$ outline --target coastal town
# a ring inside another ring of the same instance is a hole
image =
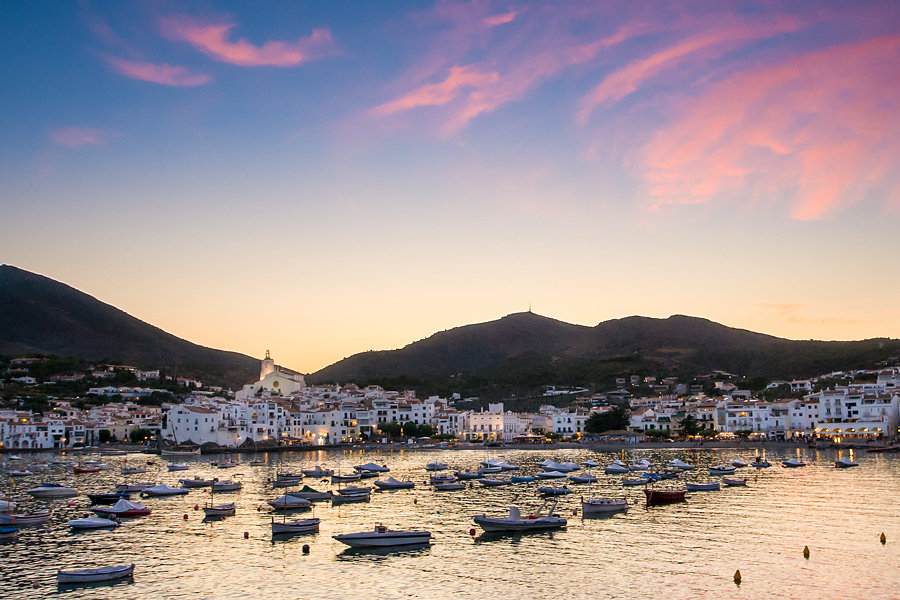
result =
[[[884,366],[878,369],[828,373],[811,379],[767,382],[761,391],[740,389],[741,377],[720,371],[686,382],[650,374],[631,374],[617,378],[613,389],[601,393],[577,387],[546,386],[542,399],[546,401],[534,412],[507,410],[516,400],[492,402],[481,408],[466,408],[476,400],[459,396],[419,398],[414,390],[392,391],[376,385],[307,385],[302,374],[276,364],[268,352],[261,361],[259,378],[235,392],[192,379],[165,376],[160,370],[143,370],[121,365],[102,365],[83,373],[55,373],[41,380],[29,374],[30,367],[46,359],[35,357],[12,359],[4,375],[4,387],[16,383],[20,389],[48,390],[65,381],[92,381],[84,397],[48,396],[48,409],[41,411],[26,408],[27,391],[0,410],[0,450],[77,448],[119,441],[159,446],[200,446],[207,449],[319,447],[370,442],[382,443],[400,438],[413,442],[424,439],[478,443],[534,443],[604,439],[627,443],[680,437],[856,443],[886,442],[896,437],[900,420],[900,366]],[[106,383],[124,369],[148,387],[118,386]],[[619,411],[619,427],[597,429],[611,411]],[[159,387],[161,378],[178,391]]]

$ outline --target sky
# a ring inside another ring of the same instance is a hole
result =
[[[262,357],[268,348],[278,363],[309,373],[360,351],[398,348],[442,330],[527,310],[586,326],[631,315],[658,317],[685,314],[792,339],[900,338],[900,167],[900,2],[801,1],[669,2],[84,2],[9,1],[0,5],[0,261],[67,283],[160,328],[197,343]]]

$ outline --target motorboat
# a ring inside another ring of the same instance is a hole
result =
[[[457,479],[464,480],[471,480],[481,478],[482,474],[475,472],[469,472],[467,471],[459,472],[453,472]]]
[[[584,515],[599,514],[619,512],[626,512],[629,506],[626,498],[615,498],[600,497],[596,498],[581,499],[582,513]]]
[[[66,571],[58,570],[57,577],[57,584],[75,584],[90,583],[128,578],[132,578],[135,564],[119,566]]]
[[[732,460],[732,465],[737,468],[743,468],[748,466],[748,463],[739,458]]]
[[[276,510],[286,510],[308,508],[311,506],[311,501],[307,499],[287,494],[266,502]]]
[[[695,483],[691,482],[685,483],[687,492],[712,491],[716,491],[720,490],[720,483],[718,482]]]
[[[88,474],[100,472],[101,469],[97,466],[79,465],[81,466],[74,466],[72,470],[74,474]]]
[[[0,525],[5,525],[9,526],[22,527],[42,524],[51,520],[53,513],[52,509],[45,511],[40,511],[22,514],[10,513],[0,513]]]
[[[667,466],[672,469],[679,469],[683,471],[692,470],[696,469],[695,465],[691,465],[680,460],[676,458],[669,462]]]
[[[264,466],[266,465],[266,461],[261,459],[254,459],[249,462],[250,467],[251,466]]]
[[[597,477],[587,472],[583,472],[575,475],[569,475],[569,479],[574,483],[581,484],[590,483],[594,483],[598,481]]]
[[[851,460],[847,457],[842,457],[835,461],[835,468],[847,468],[852,467],[859,466],[859,463]]]
[[[411,481],[400,481],[391,477],[383,481],[379,480],[374,482],[374,485],[380,489],[385,490],[410,489],[415,487],[415,483]]]
[[[64,486],[50,483],[45,483],[38,487],[26,490],[27,493],[36,498],[63,498],[77,496],[81,493],[77,488]]]
[[[709,474],[714,476],[719,475],[730,475],[734,474],[736,469],[734,466],[722,465],[716,465],[709,468]]]
[[[303,476],[297,477],[292,477],[278,476],[276,480],[272,482],[273,488],[280,488],[293,487],[301,484],[303,480]]]
[[[638,462],[633,464],[629,467],[631,471],[647,471],[653,467],[653,463],[646,459],[642,459],[642,460]]]
[[[524,483],[533,482],[537,480],[536,476],[511,476],[509,480],[513,483]]]
[[[213,492],[229,492],[238,491],[242,489],[242,483],[228,480],[222,481],[214,482],[212,489]]]
[[[566,495],[572,493],[572,490],[565,486],[561,487],[543,486],[538,487],[538,492],[545,496],[553,496]]]
[[[600,466],[597,462],[592,459],[589,459],[583,463],[582,462],[583,466],[590,468],[594,468]]]
[[[29,476],[34,473],[26,469],[18,469],[7,472],[8,477],[22,477]]]
[[[338,483],[352,481],[358,481],[362,476],[358,473],[354,473],[352,474],[345,474],[343,475],[339,474],[335,474],[331,476],[331,483]]]
[[[123,475],[141,474],[146,472],[146,468],[142,467],[122,467],[119,472]]]
[[[570,462],[559,463],[557,462],[551,461],[547,464],[543,465],[544,471],[554,471],[566,473],[576,471],[579,467],[576,463]]]
[[[332,495],[331,499],[332,505],[351,503],[361,503],[370,501],[370,492],[366,491],[365,493],[339,494]]]
[[[555,529],[566,527],[567,521],[564,517],[555,516],[556,500],[544,503],[535,513],[523,516],[517,506],[511,506],[507,517],[489,517],[485,514],[473,516],[474,522],[487,532],[518,532]],[[544,506],[548,507],[546,513],[542,514]]]
[[[162,484],[148,488],[142,489],[140,493],[142,497],[163,497],[187,494],[190,490],[186,488],[175,488]]]
[[[477,480],[481,485],[488,487],[494,487],[508,485],[512,484],[511,478],[482,478]]]
[[[142,482],[138,483],[124,484],[119,484],[115,486],[116,491],[133,492],[139,492],[145,489],[154,487],[156,484],[152,482]]]
[[[0,500],[0,512],[10,512],[16,509],[17,505],[14,501],[3,499],[5,500]]]
[[[203,479],[198,476],[191,479],[184,478],[178,480],[180,484],[183,488],[197,488],[210,487],[216,482],[212,479]]]
[[[138,502],[134,502],[125,499],[121,499],[111,506],[95,506],[90,508],[91,511],[99,515],[114,515],[120,517],[132,517],[148,515],[151,513],[150,509]]]
[[[453,491],[462,490],[466,488],[466,484],[462,482],[451,482],[449,483],[437,483],[432,485],[434,491]]]
[[[80,530],[103,529],[114,528],[119,526],[119,522],[113,518],[107,518],[96,516],[91,516],[80,519],[70,520],[67,524],[72,530]]]
[[[203,510],[206,517],[221,517],[232,516],[235,514],[236,506],[234,502],[230,503],[217,505],[211,505],[203,507]]]
[[[644,490],[648,506],[661,505],[684,502],[687,490],[668,490],[648,488]]]
[[[554,471],[547,471],[543,472],[539,472],[535,474],[537,478],[545,479],[549,479],[566,478],[567,476],[566,472]]]
[[[491,458],[481,463],[482,467],[487,468],[500,468],[501,471],[505,471],[518,470],[520,467],[501,460],[495,458]]]
[[[488,467],[478,467],[477,472],[481,475],[495,474],[504,471],[500,466],[490,466]]]
[[[113,492],[115,493],[86,494],[93,505],[111,505],[121,499],[130,499],[132,493],[128,492]]]
[[[384,547],[429,544],[431,537],[430,531],[416,530],[390,530],[385,526],[379,525],[369,532],[353,533],[331,536],[336,540],[352,547]]]
[[[425,466],[426,471],[438,471],[445,470],[449,467],[445,463],[441,462],[433,462],[429,463]]]
[[[307,500],[313,502],[315,501],[328,500],[332,497],[333,493],[330,491],[320,492],[308,486],[304,486],[300,491],[286,492],[286,495]]]
[[[795,458],[789,458],[791,459],[783,460],[782,463],[783,467],[794,468],[802,467],[806,466],[806,463]]]
[[[447,474],[439,474],[430,477],[430,484],[451,483],[457,481],[457,477],[453,475]]]
[[[168,472],[178,471],[182,471],[189,470],[189,466],[179,463],[174,463],[167,465]]]
[[[380,476],[382,472],[374,471],[362,470],[358,472],[361,478],[375,478]]]
[[[749,465],[756,468],[768,468],[772,465],[768,461],[760,457],[756,457]]]
[[[301,520],[283,521],[276,521],[273,517],[271,525],[273,535],[286,534],[300,534],[317,533],[319,530],[320,519],[314,518]]]
[[[368,494],[372,491],[372,487],[362,486],[349,486],[342,488],[338,489],[337,494],[345,496],[360,495]]]
[[[380,473],[389,472],[390,470],[387,466],[381,465],[371,462],[361,465],[357,465],[353,467],[357,472],[364,471],[375,472]]]
[[[201,448],[199,447],[191,449],[174,447],[169,449],[161,449],[160,456],[199,456],[201,453]]]
[[[605,468],[604,470],[606,474],[619,474],[628,473],[630,470],[626,464],[619,460],[615,460],[615,461]]]
[[[323,469],[321,466],[317,465],[312,469],[305,469],[301,471],[303,475],[310,477],[316,478],[331,477],[335,472],[331,469]]]
[[[740,479],[732,479],[723,477],[722,481],[725,485],[729,487],[742,486],[746,486],[747,480],[746,478]]]
[[[220,469],[232,468],[236,466],[236,463],[230,460],[224,460],[226,461],[218,462],[216,466]]]

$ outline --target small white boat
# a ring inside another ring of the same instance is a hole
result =
[[[795,458],[790,458],[782,461],[782,466],[790,468],[795,468],[802,467],[806,466],[806,463]]]
[[[235,514],[236,506],[234,502],[230,503],[217,505],[204,506],[203,511],[207,517],[219,517],[232,516]]]
[[[140,492],[141,490],[154,487],[156,484],[152,482],[141,482],[139,483],[123,484],[119,484],[115,486],[116,491],[123,492]]]
[[[716,465],[709,468],[709,475],[731,475],[735,473],[735,467],[726,465]]]
[[[0,525],[9,525],[17,527],[22,527],[42,524],[51,520],[53,513],[52,509],[47,511],[39,511],[25,514],[5,513],[0,513]]]
[[[432,486],[434,491],[453,491],[462,490],[466,488],[466,484],[461,482],[451,482],[449,483],[437,483]]]
[[[695,465],[691,465],[680,460],[676,458],[669,462],[667,466],[671,469],[679,469],[683,471],[696,469]]]
[[[590,468],[594,468],[599,466],[599,463],[598,463],[592,459],[589,459],[583,463],[583,466]]]
[[[768,461],[760,457],[756,457],[749,465],[756,468],[768,468],[772,465]]]
[[[119,522],[111,518],[107,518],[96,516],[92,516],[79,519],[68,521],[68,526],[74,530],[106,529],[111,528],[119,527]]]
[[[290,495],[284,495],[272,500],[266,502],[276,510],[286,510],[308,508],[311,506],[311,501],[306,499]]]
[[[508,517],[489,517],[484,514],[473,516],[474,522],[487,532],[517,532],[563,528],[567,523],[566,518],[558,517],[553,514],[556,506],[556,501],[554,500],[543,505],[533,514],[522,517],[519,508],[511,505]],[[549,506],[546,514],[542,514],[543,506]]]
[[[628,466],[619,460],[615,460],[615,461],[605,468],[604,470],[606,474],[619,474],[628,473],[630,470]]]
[[[387,466],[381,465],[371,462],[361,465],[357,465],[352,468],[358,472],[363,471],[376,472],[380,473],[389,472],[390,470]]]
[[[846,468],[859,466],[859,463],[851,460],[847,457],[843,457],[835,461],[835,468]]]
[[[720,490],[720,482],[694,483],[688,482],[685,484],[687,492],[710,491],[716,491]]]
[[[430,477],[430,484],[451,483],[457,481],[457,477],[455,475],[445,474],[439,474]]]
[[[36,488],[26,490],[27,493],[36,498],[63,498],[77,496],[81,493],[77,488],[62,486],[62,485],[46,483]]]
[[[626,498],[613,498],[599,497],[597,498],[582,499],[581,503],[583,515],[611,513],[618,512],[626,512],[629,508],[628,503]]]
[[[332,536],[335,540],[352,547],[385,547],[428,544],[432,536],[430,532],[421,530],[403,531],[391,530],[384,526],[375,526],[374,531],[368,532],[344,534]]]
[[[162,484],[148,488],[142,489],[140,493],[142,497],[159,497],[188,494],[190,490],[186,488],[175,488]]]
[[[182,464],[178,463],[175,463],[167,465],[167,469],[169,472],[178,471],[182,471],[189,470],[189,466]]]
[[[150,509],[138,502],[133,502],[125,499],[121,499],[112,506],[96,506],[89,509],[99,515],[114,515],[120,517],[134,517],[148,515],[151,513]]]
[[[567,478],[566,472],[554,471],[547,471],[545,472],[540,472],[536,473],[536,477],[544,479]]]
[[[215,481],[211,479],[203,479],[199,477],[195,477],[191,479],[183,478],[178,480],[183,488],[198,488],[209,487],[213,485]]]
[[[75,584],[101,582],[133,577],[134,564],[129,565],[65,571],[58,571],[57,576],[57,584]]]
[[[477,470],[478,473],[482,475],[499,473],[503,471],[502,467],[496,466],[490,466],[488,467],[479,467]]]
[[[725,485],[729,487],[742,486],[746,486],[747,478],[739,479],[732,479],[725,477],[721,480]]]
[[[572,490],[565,486],[561,487],[542,486],[538,488],[538,492],[545,496],[555,496],[566,495],[572,493]]]
[[[383,481],[379,480],[374,482],[374,485],[380,489],[386,490],[405,489],[415,488],[415,483],[411,481],[400,481],[391,477]]]
[[[362,503],[370,501],[370,492],[364,492],[366,493],[343,494],[338,494],[332,495],[331,499],[332,505],[351,503]]]
[[[360,495],[369,494],[372,490],[372,488],[367,486],[348,486],[343,488],[338,489],[337,494],[345,496]]]
[[[575,471],[580,467],[575,463],[571,462],[567,462],[559,463],[551,461],[549,463],[542,465],[545,471],[554,471],[566,473]]]
[[[575,475],[570,475],[569,478],[573,483],[583,484],[588,483],[594,483],[598,481],[598,478],[587,472],[583,472]]]
[[[319,530],[320,519],[314,518],[302,520],[284,521],[277,521],[273,518],[271,526],[273,535],[284,534],[300,534],[317,533]]]
[[[214,482],[212,489],[213,492],[229,492],[238,491],[242,489],[242,483],[228,480],[222,481]]]
[[[146,468],[142,467],[123,467],[119,470],[122,475],[140,474],[146,472]]]
[[[445,470],[449,467],[445,463],[439,462],[433,462],[427,464],[425,468],[428,471],[438,471]]]
[[[355,473],[353,474],[343,474],[345,475],[336,474],[331,476],[331,482],[336,483],[352,481],[358,481],[361,477],[360,473]]]
[[[743,468],[748,466],[748,463],[739,458],[736,459],[732,461],[732,465],[737,468]]]
[[[653,463],[646,459],[642,459],[642,460],[638,462],[631,465],[630,468],[631,471],[647,471],[653,467]]]
[[[33,474],[30,470],[25,469],[23,470],[16,470],[10,471],[6,474],[10,477],[21,477],[28,476]]]
[[[306,469],[302,470],[302,474],[309,477],[318,478],[329,477],[333,475],[334,471],[330,469],[323,469],[321,466],[317,465],[312,469]]]

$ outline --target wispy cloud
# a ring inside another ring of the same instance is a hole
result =
[[[512,10],[512,11],[483,18],[482,22],[489,27],[494,27],[512,22],[521,11],[522,10]]]
[[[104,58],[110,66],[120,74],[136,79],[164,85],[182,87],[203,85],[212,80],[211,75],[195,72],[183,66],[136,61],[131,61],[115,57],[108,56]]]
[[[374,113],[385,115],[422,106],[439,106],[455,100],[466,88],[482,88],[497,82],[499,78],[498,73],[480,73],[469,67],[452,67],[444,80],[438,83],[427,84],[394,101],[379,106],[374,109]]]
[[[110,136],[109,132],[101,129],[76,127],[69,127],[54,130],[48,133],[52,142],[58,145],[70,148],[78,148],[86,146],[97,146],[102,145],[107,141]]]
[[[869,319],[865,319],[843,316],[809,316],[806,314],[808,307],[802,303],[792,302],[785,302],[783,303],[757,303],[756,306],[763,309],[775,312],[779,317],[792,324],[811,325],[854,325],[877,324],[884,321]]]
[[[161,19],[161,32],[169,39],[187,42],[217,61],[243,66],[268,66],[289,67],[336,53],[330,31],[326,29],[315,29],[309,36],[300,38],[294,41],[268,41],[257,47],[244,37],[231,42],[231,30],[237,26],[233,23],[209,22],[185,16],[178,16]]]

